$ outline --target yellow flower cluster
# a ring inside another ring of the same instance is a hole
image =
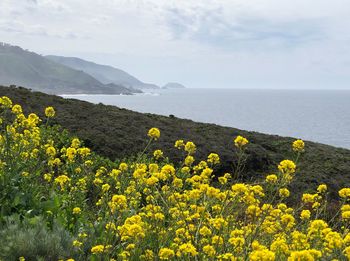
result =
[[[160,150],[155,150],[153,154],[153,155],[155,159],[159,159],[163,157],[163,152]]]
[[[234,139],[234,143],[236,147],[241,149],[242,148],[248,144],[248,140],[245,138],[239,135],[240,136],[238,136]]]
[[[152,139],[156,140],[159,139],[160,135],[160,132],[158,128],[151,128],[148,132],[148,136]]]
[[[167,248],[161,248],[158,255],[161,260],[168,260],[174,257],[175,253],[174,250]]]
[[[198,160],[194,157],[197,148],[193,142],[180,140],[175,142],[175,147],[184,151],[185,155],[182,163],[173,164],[163,157],[161,150],[156,150],[152,158],[112,162],[95,155],[78,139],[65,138],[53,129],[41,126],[39,117],[31,113],[27,118],[19,105],[13,105],[10,99],[3,96],[0,100],[0,118],[3,123],[8,111],[15,119],[0,130],[0,173],[3,189],[0,193],[15,192],[14,187],[31,202],[36,204],[11,206],[12,200],[2,206],[2,215],[11,215],[20,208],[21,213],[33,213],[46,217],[45,224],[60,223],[72,237],[73,252],[69,254],[78,260],[287,260],[350,260],[350,236],[349,232],[350,210],[350,187],[339,190],[339,214],[326,219],[325,212],[327,185],[322,183],[313,193],[305,193],[298,204],[290,206],[288,198],[294,193],[289,189],[297,170],[296,160],[284,160],[264,179],[246,183],[237,182],[232,172],[214,177],[214,166],[220,163],[219,154],[211,153],[206,160]],[[249,140],[241,136],[234,139],[234,144],[243,155]],[[151,143],[160,137],[160,131],[153,127],[148,133]],[[304,143],[299,141],[292,144],[297,158],[304,147]],[[47,109],[46,116],[51,118],[55,114],[53,109]],[[1,198],[13,198],[12,194],[1,194]]]
[[[293,150],[297,152],[303,152],[304,150],[305,145],[303,140],[297,139],[299,140],[295,140],[292,145]]]
[[[45,109],[45,113],[46,117],[51,118],[55,116],[55,111],[53,107],[48,107]]]
[[[212,154],[209,154],[207,161],[208,162],[212,164],[216,164],[215,165],[220,163],[220,159],[219,155],[215,153],[210,153]]]
[[[192,142],[190,141],[186,143],[184,147],[184,150],[190,155],[195,153],[196,151],[196,145]]]

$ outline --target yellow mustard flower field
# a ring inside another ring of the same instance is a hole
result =
[[[133,158],[112,162],[95,154],[76,137],[69,135],[58,127],[49,125],[56,113],[54,108],[48,107],[45,111],[46,118],[41,119],[35,114],[24,115],[20,105],[14,105],[9,98],[3,96],[0,100],[0,253],[0,260],[226,260],[290,260],[350,260],[350,236],[349,232],[350,212],[350,187],[339,190],[338,209],[329,213],[327,206],[327,184],[321,184],[313,194],[304,193],[297,205],[288,205],[288,198],[293,192],[288,189],[298,171],[298,163],[302,158],[303,151],[307,148],[302,140],[297,140],[291,145],[295,158],[282,160],[272,173],[266,173],[266,179],[247,183],[241,181],[244,174],[245,151],[250,142],[242,136],[232,137],[232,144],[239,158],[231,172],[214,176],[213,171],[220,163],[220,156],[212,152],[206,159],[196,159],[196,145],[192,141],[176,140],[174,150],[183,155],[183,162],[171,163],[161,149],[149,151],[149,144],[156,143],[162,132],[156,128],[151,128],[145,136],[149,141],[145,149]]]

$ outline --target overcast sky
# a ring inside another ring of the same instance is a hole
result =
[[[123,69],[142,80],[162,85],[170,81],[176,81],[195,88],[308,88],[350,89],[350,0],[150,0],[0,0],[0,41],[16,45],[43,54],[74,56]]]

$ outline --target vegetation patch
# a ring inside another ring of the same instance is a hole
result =
[[[350,188],[340,189],[329,207],[328,184],[320,184],[311,193],[303,193],[297,201],[291,204],[287,201],[295,192],[289,189],[298,177],[304,174],[301,166],[308,165],[305,160],[308,148],[303,140],[293,140],[286,150],[289,157],[269,167],[272,171],[247,181],[247,165],[252,154],[249,148],[255,145],[244,135],[232,136],[230,144],[234,157],[231,171],[214,175],[223,160],[214,150],[203,158],[196,159],[200,149],[194,141],[186,139],[176,139],[172,145],[173,154],[181,155],[178,162],[173,163],[159,145],[164,132],[153,126],[143,134],[145,147],[131,157],[111,161],[92,152],[79,138],[55,125],[56,109],[50,106],[46,107],[41,118],[34,113],[24,114],[21,106],[12,102],[7,96],[0,97],[0,243],[0,259],[9,260],[236,260],[348,260],[350,256],[350,236],[349,231],[350,209]]]

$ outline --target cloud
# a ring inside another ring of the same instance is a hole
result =
[[[85,39],[83,40],[89,39],[89,36],[81,34],[76,33],[70,30],[59,30],[61,31],[49,30],[44,26],[37,24],[27,25],[21,22],[17,21],[0,21],[0,31],[17,35],[18,36],[36,36],[50,38],[71,39],[69,40],[78,39]]]
[[[170,8],[167,10],[166,21],[174,39],[189,39],[201,43],[209,44],[213,46],[225,48],[231,50],[246,48],[252,48],[254,44],[258,49],[262,49],[272,45],[282,47],[292,47],[312,41],[321,40],[326,37],[322,27],[323,22],[320,18],[306,19],[292,19],[284,21],[269,19],[265,17],[257,16],[249,16],[242,14],[236,14],[235,16],[227,17],[224,12],[222,7],[214,9],[201,9],[195,8],[186,12],[177,8]]]
[[[48,36],[48,34],[44,27],[39,25],[26,25],[18,21],[0,21],[0,31],[3,31],[11,33],[27,34],[31,35]]]

